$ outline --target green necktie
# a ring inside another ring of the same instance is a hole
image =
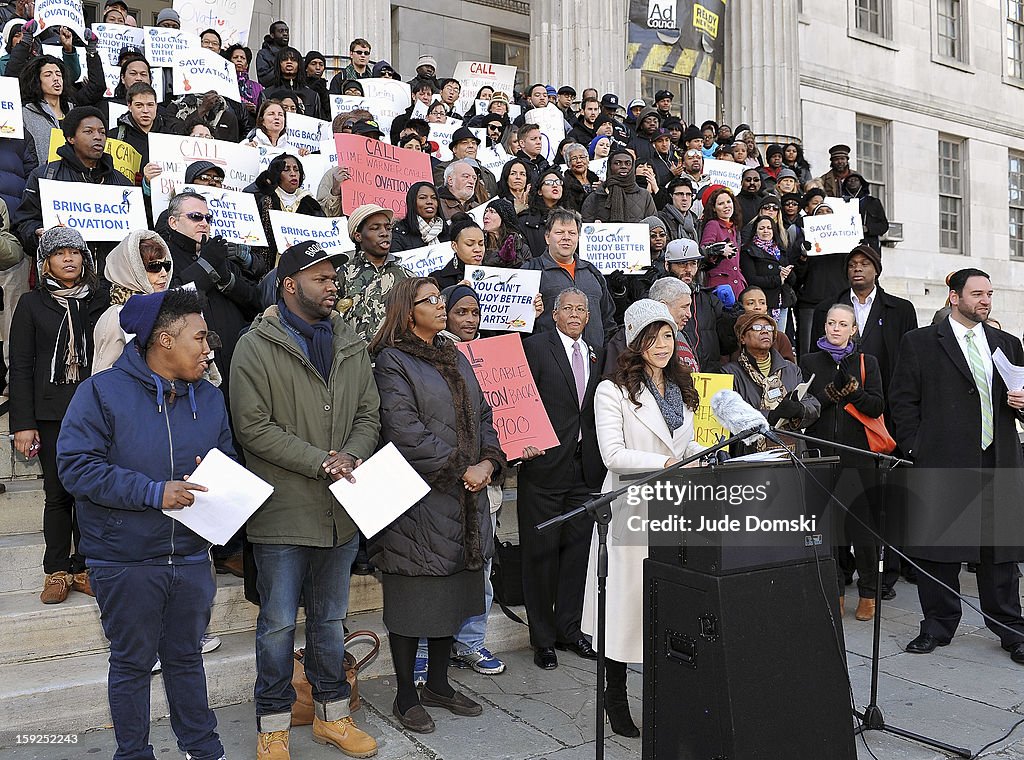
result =
[[[991,394],[980,352],[974,341],[975,335],[972,331],[968,331],[965,336],[970,367],[975,382],[978,389],[982,416],[982,427],[981,447],[984,451],[992,444],[994,438],[993,413]]]

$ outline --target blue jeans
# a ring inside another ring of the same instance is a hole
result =
[[[306,618],[305,673],[310,683],[317,713],[322,720],[335,720],[347,716],[350,690],[343,667],[344,645],[344,620],[347,614],[351,567],[358,549],[358,535],[344,545],[333,548],[324,548],[289,545],[253,544],[254,556],[258,571],[257,586],[261,601],[256,633],[256,655],[257,675],[254,692],[258,727],[261,732],[287,730],[290,725],[290,712],[296,696],[292,684],[295,625],[300,598],[304,601]]]
[[[216,730],[216,719],[208,704],[207,685],[200,647],[200,640],[210,621],[210,611],[216,588],[211,562],[206,561],[198,564],[90,567],[90,579],[101,614],[102,627],[110,645],[108,680],[108,697],[117,746],[113,760],[153,760],[155,751],[149,742],[151,670],[158,656],[162,664],[164,685],[170,710],[170,721],[180,750],[199,760],[217,760],[225,754]]]

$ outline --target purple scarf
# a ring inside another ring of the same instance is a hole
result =
[[[838,347],[828,342],[827,338],[823,336],[817,340],[817,347],[829,354],[837,365],[845,358],[855,352],[856,348],[852,340],[847,343],[844,347]]]

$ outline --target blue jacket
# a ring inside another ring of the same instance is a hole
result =
[[[196,384],[173,383],[174,401],[170,401],[172,387],[150,370],[133,339],[112,368],[87,379],[78,388],[63,421],[57,447],[58,467],[64,485],[74,497],[81,537],[78,549],[91,565],[158,564],[183,564],[208,560],[209,543],[161,511],[165,481],[182,479],[196,468],[196,456],[205,456],[214,446],[235,459],[224,399],[220,391],[204,380]]]

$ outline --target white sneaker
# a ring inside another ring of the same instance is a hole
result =
[[[201,639],[201,654],[207,654],[218,649],[221,645],[221,640],[218,636],[210,634],[204,634]]]

